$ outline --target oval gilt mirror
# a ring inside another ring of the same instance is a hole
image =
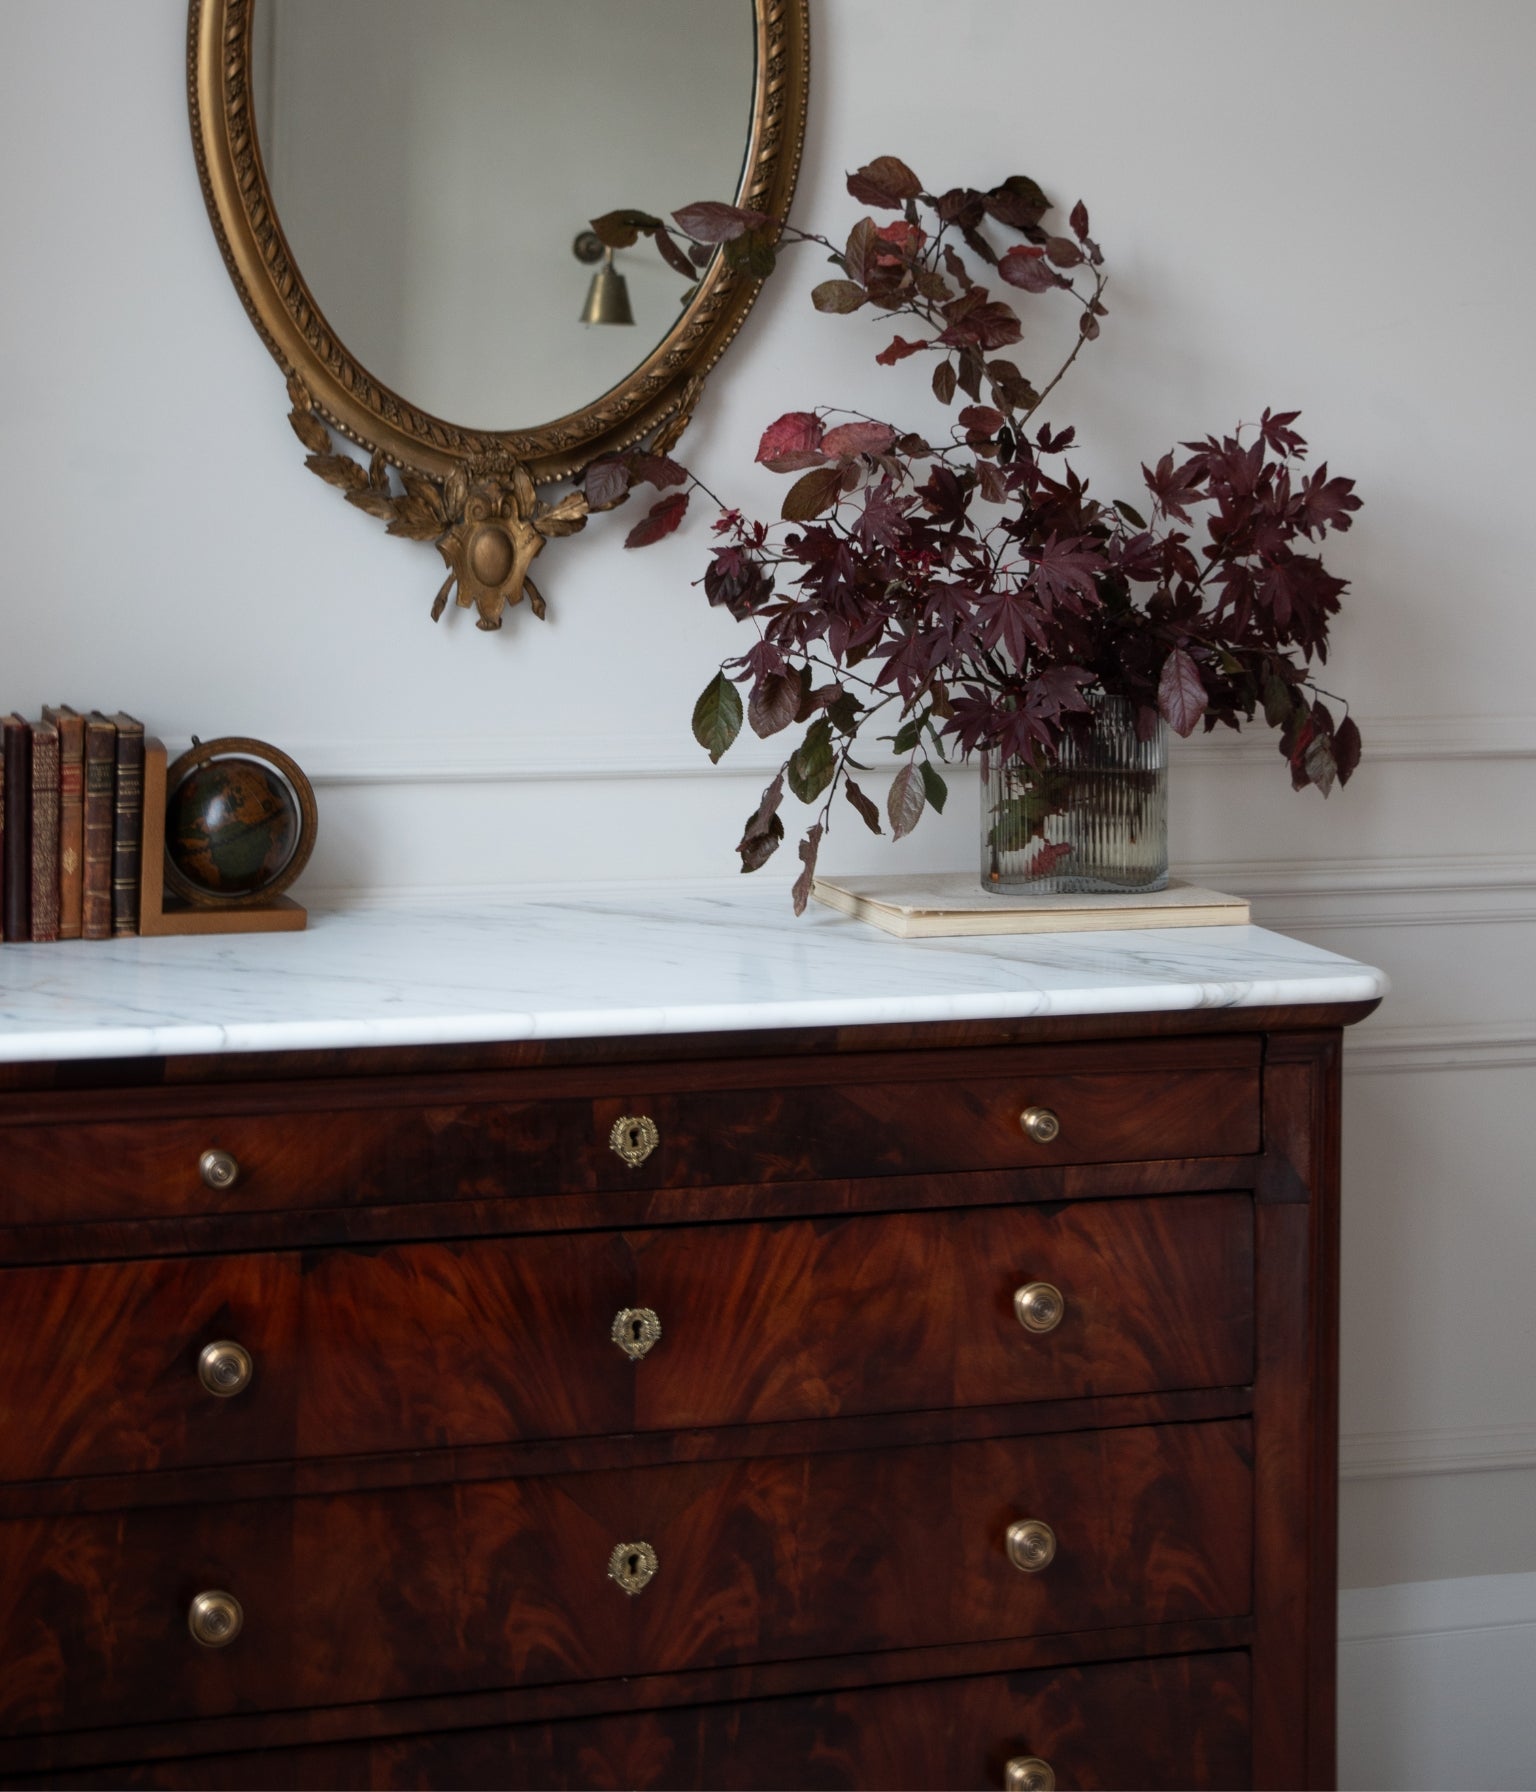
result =
[[[432,613],[454,596],[490,629],[525,595],[538,615],[545,604],[528,571],[547,542],[585,525],[585,494],[536,489],[577,476],[593,459],[642,443],[665,450],[687,426],[704,378],[737,331],[761,283],[716,252],[685,275],[647,252],[604,249],[589,221],[623,207],[663,217],[697,199],[723,199],[782,220],[792,197],[804,129],[809,0],[190,0],[189,77],[194,142],[208,210],[231,274],[259,333],[289,378],[290,419],[314,471],[397,534],[437,543],[449,572]]]

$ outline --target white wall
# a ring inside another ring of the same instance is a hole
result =
[[[1296,405],[1320,456],[1359,480],[1366,509],[1331,558],[1355,583],[1329,671],[1363,722],[1367,759],[1355,782],[1328,802],[1290,792],[1268,739],[1192,745],[1176,758],[1173,843],[1178,863],[1257,896],[1261,917],[1388,968],[1396,994],[1352,1041],[1346,1108],[1343,1580],[1362,1586],[1536,1570],[1535,1208],[1528,1137],[1536,1077],[1536,716],[1532,701],[1527,416],[1536,358],[1526,312],[1536,273],[1527,184],[1536,131],[1526,86],[1536,49],[1536,10],[1523,0],[1296,0],[1268,9],[1209,0],[815,0],[813,110],[798,216],[840,231],[851,216],[841,174],[877,152],[898,151],[934,186],[1029,171],[1064,204],[1085,196],[1112,265],[1111,318],[1061,403],[1093,446],[1083,463],[1111,490],[1131,490],[1137,463],[1184,436]],[[324,823],[311,889],[732,874],[734,841],[771,758],[757,743],[712,771],[688,738],[691,701],[735,634],[693,589],[707,538],[701,526],[639,555],[619,548],[629,511],[550,551],[538,570],[553,619],[516,614],[498,637],[426,617],[441,572],[434,551],[397,543],[302,470],[276,371],[245,319],[204,220],[184,121],[182,0],[0,0],[0,243],[0,478],[11,526],[1,588],[0,703],[27,709],[59,699],[132,708],[169,737],[249,731],[283,743],[319,777]],[[719,490],[768,507],[781,486],[748,466],[760,427],[783,409],[830,401],[923,420],[914,380],[872,367],[880,327],[814,315],[805,294],[823,270],[806,261],[773,286],[713,382],[686,449]],[[969,862],[974,812],[967,790],[898,850],[843,825],[825,854],[829,869]]]

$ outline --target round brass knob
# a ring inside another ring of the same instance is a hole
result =
[[[222,1192],[232,1187],[239,1177],[240,1169],[237,1161],[230,1153],[217,1149],[210,1149],[203,1152],[199,1160],[199,1170],[202,1180],[213,1190]]]
[[[1047,1567],[1054,1558],[1057,1547],[1057,1540],[1052,1528],[1041,1520],[1029,1519],[1012,1522],[1006,1533],[1006,1548],[1010,1563],[1022,1572],[1037,1573]]]
[[[1057,1783],[1055,1774],[1049,1763],[1038,1757],[1013,1757],[1006,1763],[1004,1784],[1008,1792],[1054,1792]]]
[[[1019,1123],[1025,1134],[1037,1143],[1048,1144],[1059,1136],[1061,1128],[1058,1116],[1051,1109],[1033,1105],[1025,1108],[1019,1116]]]
[[[243,1625],[243,1610],[238,1600],[230,1593],[220,1590],[210,1590],[197,1594],[191,1602],[188,1614],[188,1627],[195,1641],[201,1646],[211,1649],[226,1647],[238,1637]]]
[[[1052,1331],[1061,1323],[1065,1313],[1065,1300],[1059,1289],[1047,1282],[1032,1282],[1018,1288],[1013,1295],[1014,1310],[1020,1324],[1030,1333],[1043,1334]]]
[[[253,1374],[253,1360],[249,1352],[239,1343],[229,1340],[220,1340],[207,1345],[200,1354],[198,1361],[198,1377],[205,1390],[216,1397],[229,1398],[243,1392],[250,1382]]]

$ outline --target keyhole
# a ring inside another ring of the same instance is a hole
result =
[[[631,1319],[631,1336],[637,1343],[642,1338],[643,1332],[643,1322],[638,1318]]]
[[[640,1570],[640,1556],[635,1552],[631,1552],[627,1558],[627,1567],[631,1578],[637,1577]]]
[[[628,1140],[632,1149],[638,1149],[642,1142],[642,1134],[638,1126],[630,1126],[628,1133]]]

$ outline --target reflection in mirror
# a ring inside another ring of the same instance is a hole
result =
[[[753,0],[315,0],[260,0],[253,10],[252,68],[258,137],[277,215],[297,266],[334,332],[372,376],[426,411],[474,430],[533,429],[590,403],[637,367],[675,326],[688,293],[687,283],[650,252],[619,253],[614,266],[626,281],[635,326],[582,324],[594,268],[572,252],[589,219],[623,205],[665,214],[694,199],[736,199],[753,117],[755,32]]]

